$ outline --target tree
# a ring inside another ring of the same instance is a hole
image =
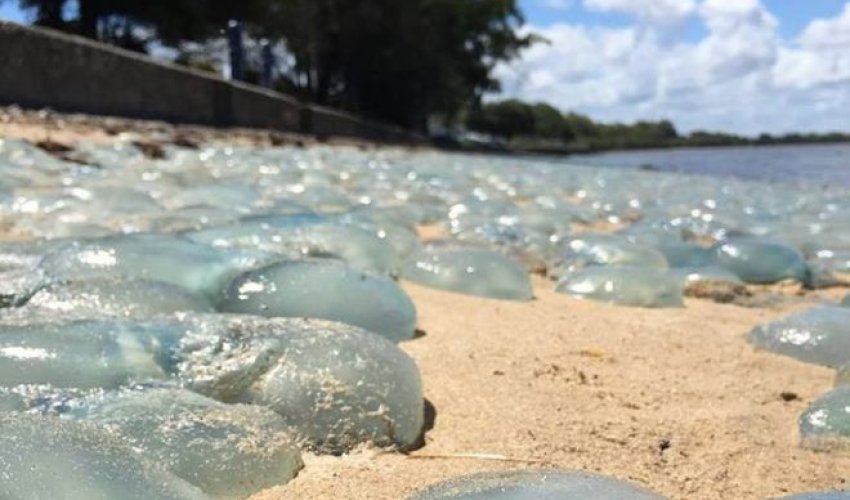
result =
[[[77,0],[74,18],[66,20],[62,16],[70,2],[66,0],[18,0],[22,10],[33,13],[36,24],[61,29],[104,42],[144,51],[148,43],[155,40],[165,44],[177,44],[183,41],[199,41],[211,36],[216,36],[230,19],[261,19],[267,0],[158,0]]]
[[[514,0],[276,0],[269,0],[271,6],[264,26],[268,36],[283,37],[295,57],[299,83],[304,84],[317,102],[339,105],[347,109],[414,128],[424,129],[428,116],[436,112],[452,116],[468,103],[478,101],[484,92],[498,89],[498,83],[491,74],[496,62],[516,56],[519,50],[533,42],[533,37],[518,34],[517,29],[524,20]]]
[[[469,104],[479,102],[485,92],[499,90],[491,71],[499,61],[510,59],[536,40],[534,36],[520,33],[519,28],[524,21],[516,0],[101,0],[78,0],[74,19],[63,20],[61,14],[69,0],[18,0],[23,7],[35,13],[36,20],[101,41],[143,51],[154,41],[177,46],[184,41],[201,41],[218,35],[229,19],[243,20],[252,34],[284,41],[295,61],[291,83],[278,86],[295,88],[319,103],[339,106],[354,112],[393,122],[406,127],[424,130],[429,116],[435,113],[452,116]]]
[[[511,138],[520,135],[532,135],[535,130],[535,116],[532,107],[516,99],[512,99],[503,101],[485,104],[472,111],[468,119],[468,127],[475,130],[507,138]]]
[[[66,25],[63,14],[68,0],[21,0],[19,6],[23,10],[35,13],[34,24],[55,29],[65,29]]]
[[[587,116],[572,112],[569,112],[564,118],[567,128],[571,131],[573,136],[581,138],[594,137],[599,134],[599,129],[596,123]]]
[[[542,103],[533,104],[531,109],[534,120],[534,126],[533,133],[537,136],[552,139],[561,139],[568,140],[572,137],[572,133],[567,126],[564,117],[558,109],[548,104]]]

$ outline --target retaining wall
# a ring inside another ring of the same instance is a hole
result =
[[[210,74],[154,60],[145,56],[56,31],[0,21],[0,104],[39,109],[48,108],[58,111],[229,127],[264,128],[324,136],[344,136],[384,142],[424,142],[422,137],[400,128],[368,120],[332,109],[302,103],[293,98],[255,86],[225,80]]]

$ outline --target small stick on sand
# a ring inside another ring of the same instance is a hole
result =
[[[527,459],[508,457],[503,455],[482,453],[460,453],[456,454],[425,454],[407,455],[407,458],[414,459],[468,459],[479,460],[498,461],[524,463],[548,463],[544,460],[534,459]]]

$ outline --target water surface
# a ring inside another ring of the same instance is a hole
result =
[[[729,176],[743,179],[809,183],[850,186],[850,144],[818,144],[813,145],[747,146],[735,147],[662,149],[613,152],[571,157],[569,161],[574,164],[628,168],[637,168],[649,165],[659,170],[683,172],[716,176]]]

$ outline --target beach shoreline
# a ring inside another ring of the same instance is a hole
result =
[[[425,446],[410,453],[364,448],[341,457],[305,455],[306,466],[292,482],[260,492],[252,499],[327,498],[399,499],[433,483],[471,472],[536,467],[556,467],[594,472],[634,482],[674,499],[763,499],[792,493],[845,487],[845,471],[850,470],[850,456],[802,449],[796,421],[808,404],[832,387],[834,371],[754,349],[746,340],[747,333],[757,325],[825,299],[836,301],[848,290],[841,288],[807,292],[779,290],[790,299],[759,309],[689,298],[682,309],[639,309],[582,301],[553,292],[553,282],[534,276],[535,301],[509,302],[454,294],[401,282],[417,306],[421,336],[400,345],[418,363],[422,376],[425,396],[436,411],[432,429],[425,434]],[[64,142],[114,140],[115,134],[130,133],[143,140],[167,140],[176,133],[198,133],[191,140],[271,145],[269,132],[219,130],[119,120],[113,129],[104,118],[73,118],[24,112],[12,117],[7,111],[0,127],[1,136]],[[283,144],[311,146],[310,138],[288,137]]]

